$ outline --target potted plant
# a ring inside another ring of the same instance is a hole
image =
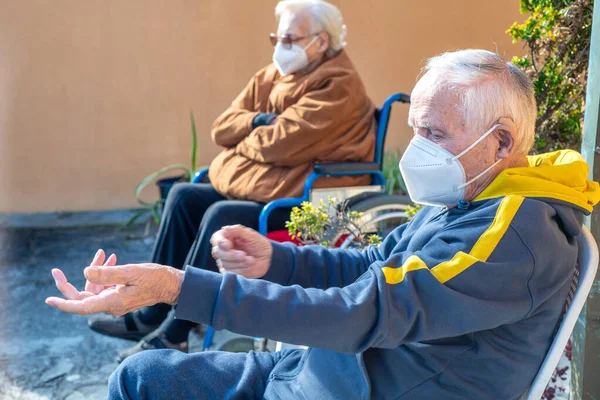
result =
[[[317,244],[327,247],[335,247],[340,236],[354,235],[352,243],[361,248],[371,245],[377,245],[381,243],[382,238],[376,234],[366,234],[361,230],[360,219],[363,213],[350,210],[347,206],[347,202],[338,202],[336,198],[329,197],[327,203],[320,199],[318,207],[307,201],[302,203],[300,207],[293,207],[290,216],[290,220],[286,222],[286,227],[291,238],[302,245]]]
[[[157,224],[160,222],[160,214],[163,205],[172,186],[179,182],[189,182],[197,169],[196,153],[197,149],[197,133],[194,116],[190,111],[191,128],[192,134],[191,159],[191,164],[189,167],[183,164],[174,164],[166,166],[152,173],[142,180],[136,187],[134,193],[135,198],[142,208],[132,216],[127,224],[130,225],[143,215],[150,213],[153,221]],[[143,190],[155,180],[159,189],[160,197],[157,201],[149,202],[143,199],[141,195]],[[182,171],[182,174],[156,179],[173,171]]]
[[[286,227],[291,238],[301,245],[317,244],[335,249],[345,237],[352,234],[352,246],[359,248],[364,248],[370,245],[379,245],[383,239],[380,235],[364,232],[361,223],[362,212],[352,211],[347,207],[347,201],[341,202],[334,198],[330,197],[326,203],[322,199],[317,207],[309,202],[303,202],[300,207],[293,207],[289,219],[286,223]],[[418,204],[407,206],[407,214],[408,220],[412,219],[417,212],[422,209],[422,205]]]

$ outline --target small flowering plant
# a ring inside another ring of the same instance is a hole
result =
[[[412,205],[408,205],[406,208],[406,212],[408,220],[412,219],[416,214],[419,211],[423,208],[423,205],[414,203],[416,204]]]
[[[320,200],[318,207],[309,202],[303,202],[300,207],[293,207],[290,218],[286,225],[289,235],[303,245],[314,244],[319,244],[326,247],[335,247],[340,237],[352,235],[352,243],[362,248],[372,245],[379,245],[383,239],[378,235],[364,233],[361,228],[360,220],[364,213],[352,211],[348,208],[347,201],[339,202],[335,198],[330,197],[327,202]]]

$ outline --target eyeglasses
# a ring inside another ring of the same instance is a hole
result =
[[[288,34],[283,35],[279,36],[274,33],[270,33],[270,40],[271,44],[275,47],[279,41],[284,49],[291,49],[293,44],[298,41],[311,37],[316,36],[320,34],[320,33],[315,33],[304,36],[296,37],[294,35]]]

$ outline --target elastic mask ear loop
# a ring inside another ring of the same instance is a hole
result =
[[[481,177],[489,171],[501,161],[503,160],[501,159],[499,160],[498,160],[479,174],[469,181],[457,187],[460,189],[461,189],[467,186],[475,181]]]
[[[319,34],[318,34],[313,37],[313,39],[302,49],[304,50],[308,49],[317,39],[319,36]]]
[[[479,138],[472,144],[466,149],[455,157],[456,161],[457,160],[473,148],[490,134],[498,127],[502,124],[495,124]],[[458,189],[462,189],[475,181],[480,178],[488,172],[502,160],[498,160],[479,174],[464,184],[458,186]]]
[[[483,140],[490,134],[498,127],[502,125],[500,124],[495,124],[479,138],[463,151],[459,154],[454,157],[455,159],[459,159],[461,157],[473,148]]]

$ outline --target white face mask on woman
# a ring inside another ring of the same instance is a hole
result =
[[[281,41],[276,44],[272,60],[281,75],[284,76],[293,73],[306,67],[309,63],[307,55],[305,50],[311,46],[317,39],[319,35],[317,35],[303,48],[296,44],[292,44],[290,50],[283,47]]]
[[[461,153],[455,156],[437,144],[419,135],[414,136],[400,161],[399,166],[409,194],[413,202],[427,205],[442,206],[453,206],[463,199],[465,187],[481,177],[502,160],[498,160],[471,180],[466,183],[466,175],[459,158],[472,149],[497,128],[501,125],[497,123]]]

